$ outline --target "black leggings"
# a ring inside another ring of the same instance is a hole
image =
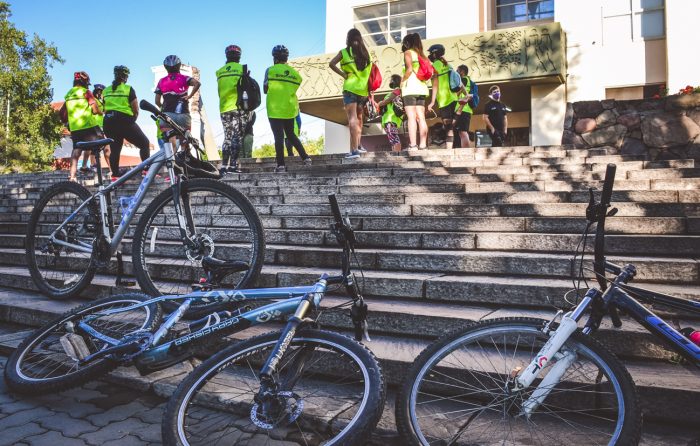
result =
[[[149,140],[140,128],[135,122],[133,118],[125,115],[118,114],[114,112],[108,112],[104,119],[104,132],[106,137],[115,140],[110,145],[111,150],[110,157],[110,166],[114,176],[119,176],[119,160],[123,144],[125,139],[140,149],[140,157],[142,161],[148,158],[150,154]]]
[[[309,158],[301,142],[294,132],[294,118],[286,119],[272,118],[268,118],[274,137],[277,166],[284,166],[285,135],[291,144],[298,152],[302,159],[306,159]]]

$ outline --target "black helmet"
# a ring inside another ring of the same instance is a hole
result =
[[[169,73],[179,73],[181,65],[181,61],[179,57],[175,55],[169,55],[164,59],[163,64],[166,69]]]
[[[429,56],[432,60],[438,59],[443,57],[445,54],[445,49],[444,45],[440,44],[435,44],[430,46],[428,50]]]
[[[118,78],[125,77],[129,76],[130,72],[129,68],[123,65],[118,65],[114,67],[114,74],[115,78]]]
[[[102,84],[96,83],[98,84],[94,84],[93,89],[95,91],[103,91],[105,88],[106,87]]]
[[[288,57],[289,55],[289,50],[283,45],[275,45],[277,46],[273,47],[272,52],[271,51],[272,56],[277,58],[281,56],[284,57]]]
[[[242,52],[241,48],[237,45],[230,45],[226,47],[225,51],[225,55],[229,55],[230,54],[235,55],[240,57],[242,53]]]

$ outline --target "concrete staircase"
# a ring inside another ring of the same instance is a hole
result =
[[[382,361],[390,384],[398,383],[407,366],[432,339],[475,320],[517,315],[550,318],[571,286],[571,253],[583,229],[589,187],[599,188],[608,162],[618,166],[613,203],[620,211],[608,221],[607,253],[612,261],[636,264],[639,274],[636,281],[649,288],[696,300],[700,297],[700,168],[694,160],[647,161],[642,157],[619,156],[611,149],[574,150],[566,146],[518,147],[419,151],[397,156],[386,153],[369,154],[349,162],[340,155],[315,156],[313,167],[303,167],[298,159],[289,160],[287,174],[273,174],[274,160],[243,160],[244,173],[227,175],[224,181],[244,192],[255,205],[265,225],[267,245],[266,260],[258,286],[285,286],[312,282],[323,272],[336,271],[340,264],[339,251],[327,228],[332,220],[326,194],[336,193],[342,209],[350,214],[360,243],[357,256],[364,269],[365,294],[369,297],[372,340],[369,346]],[[637,384],[647,417],[689,423],[700,419],[700,372],[678,364],[677,358],[633,321],[627,319],[620,330],[606,323],[596,336],[624,360]],[[46,187],[67,177],[61,172],[36,175],[8,175],[0,178],[0,286],[23,290],[3,295],[0,312],[1,322],[34,326],[77,302],[52,302],[36,294],[27,270],[23,246],[26,224],[34,202]],[[108,273],[99,274],[84,295],[85,299],[121,291],[113,288],[114,278]],[[657,312],[682,327],[700,327],[700,321],[658,307]],[[330,312],[321,319],[326,326],[343,330],[350,327],[349,317]],[[162,280],[178,280],[183,274],[177,268],[163,268]],[[343,301],[340,296],[330,296],[323,302],[328,308]],[[125,240],[124,251],[130,253],[131,240]],[[161,182],[152,195],[166,187]]]

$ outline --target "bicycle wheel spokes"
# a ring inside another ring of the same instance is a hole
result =
[[[282,383],[294,383],[293,388],[281,389],[277,398],[266,404],[255,405],[254,398],[259,389],[258,372],[274,346],[274,342],[261,345],[230,358],[218,369],[203,377],[181,408],[183,435],[190,445],[241,444],[264,444],[268,441],[286,441],[292,444],[315,445],[326,444],[347,427],[357,415],[367,398],[367,387],[366,376],[359,362],[346,352],[330,344],[320,343],[316,340],[295,340],[283,358],[277,378]],[[297,359],[305,350],[306,354],[301,365]],[[313,345],[313,351],[308,353],[309,344]]]
[[[535,445],[562,444],[608,444],[620,430],[624,413],[620,386],[602,359],[587,347],[571,340],[564,346],[577,352],[577,359],[551,391],[547,398],[530,417],[524,415],[521,408],[556,362],[552,360],[541,372],[531,387],[523,392],[511,392],[508,384],[518,372],[526,367],[549,338],[534,327],[488,327],[470,332],[446,345],[432,356],[420,371],[412,387],[409,415],[415,431],[423,444],[485,445],[490,444],[531,444]]]

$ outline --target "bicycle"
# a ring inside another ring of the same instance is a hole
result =
[[[355,238],[349,219],[343,220],[334,195],[329,195],[335,222],[331,228],[343,250],[341,276],[323,274],[315,284],[308,286],[254,289],[226,289],[219,286],[220,280],[233,266],[204,257],[208,279],[189,294],[149,298],[141,294],[126,294],[95,301],[67,313],[34,332],[11,354],[5,367],[5,380],[11,391],[27,394],[54,392],[75,386],[104,374],[122,364],[133,363],[142,374],[152,373],[212,349],[218,352],[203,362],[180,384],[168,404],[163,423],[164,443],[186,445],[208,443],[215,437],[227,444],[243,444],[260,436],[302,444],[355,445],[367,437],[380,418],[385,401],[385,386],[380,366],[371,352],[358,341],[367,333],[367,308],[351,268],[351,256],[354,252]],[[331,284],[345,287],[350,301],[325,311],[344,311],[349,307],[355,330],[355,339],[320,329],[317,323],[321,300]],[[264,334],[221,348],[223,337],[250,327],[287,318],[282,331]],[[222,308],[233,306],[232,311],[220,311],[186,325],[178,332],[176,326],[191,304],[202,299],[214,301]],[[160,302],[182,300],[180,306],[163,323]],[[266,300],[276,301],[258,308],[239,307]]]
[[[76,148],[93,151],[97,164],[98,191],[93,194],[76,182],[61,182],[51,187],[39,198],[29,220],[26,243],[27,261],[32,278],[39,290],[51,298],[65,299],[77,296],[90,284],[98,268],[108,267],[113,254],[117,259],[117,285],[132,285],[123,282],[124,266],[119,248],[159,171],[165,165],[171,186],[156,196],[141,215],[132,236],[131,244],[133,271],[142,290],[150,295],[179,294],[190,290],[187,280],[196,282],[202,275],[201,260],[207,256],[239,262],[240,269],[228,278],[230,285],[244,287],[251,284],[261,270],[264,254],[264,236],[261,221],[254,207],[246,197],[231,186],[211,178],[197,178],[197,171],[188,168],[186,158],[190,153],[179,152],[167,142],[163,148],[107,186],[103,185],[99,151],[112,140],[102,139],[97,141],[77,143]],[[132,178],[147,171],[134,196],[126,199],[127,203],[115,231],[112,194]],[[147,101],[142,100],[139,107],[153,114],[152,118],[167,122],[181,141],[187,143],[199,153],[203,153],[196,139]],[[203,313],[209,310],[204,306],[191,312]]]
[[[619,310],[629,315],[685,359],[691,368],[700,367],[700,347],[640,303],[659,304],[700,316],[700,302],[682,299],[628,285],[637,272],[633,265],[618,266],[605,259],[605,218],[616,213],[616,209],[609,209],[616,166],[610,163],[607,169],[600,202],[595,203],[592,188],[586,215],[588,223],[574,255],[582,254],[578,265],[579,283],[574,282],[576,292],[585,280],[583,264],[587,238],[592,225],[596,224],[593,270],[600,289],[591,287],[580,300],[572,303],[572,309],[565,314],[560,310],[550,321],[530,318],[506,318],[481,321],[435,341],[420,354],[408,373],[396,402],[397,426],[408,445],[442,444],[457,445],[496,444],[588,444],[635,445],[640,441],[642,419],[635,385],[629,373],[620,361],[592,337],[607,314],[616,328],[621,326]],[[587,312],[588,317],[583,329],[578,330],[578,324]],[[606,278],[606,273],[615,274],[613,281]]]

